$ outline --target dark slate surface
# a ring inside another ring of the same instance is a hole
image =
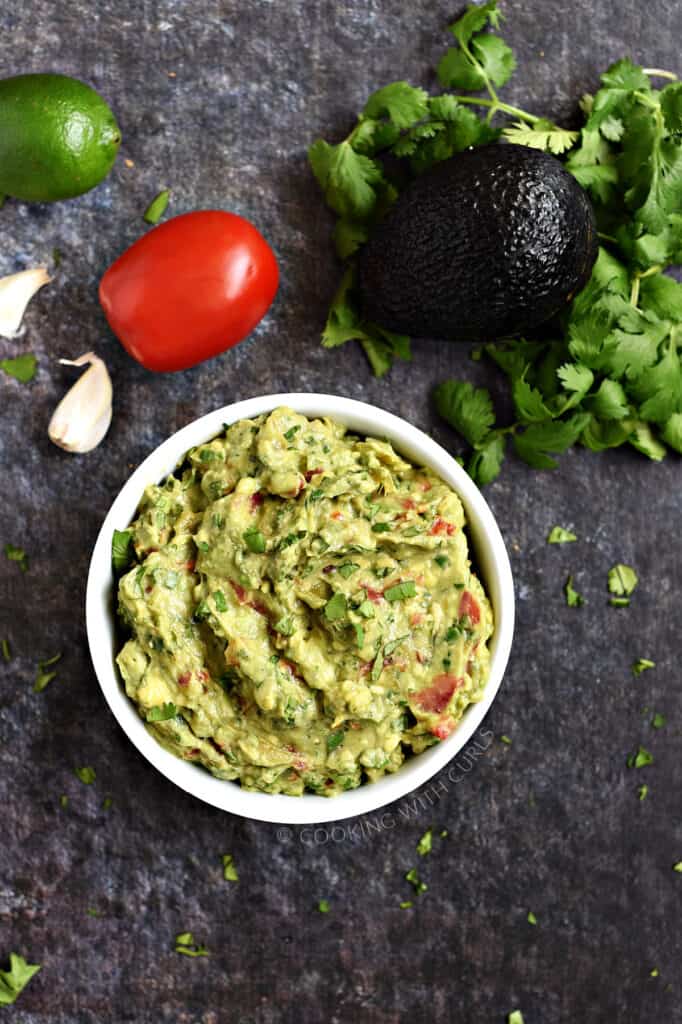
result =
[[[519,605],[515,649],[503,688],[477,739],[479,756],[459,762],[460,770],[378,816],[312,834],[235,819],[183,795],[145,763],[118,728],[101,698],[86,649],[82,603],[89,555],[104,513],[132,467],[168,434],[201,413],[238,398],[286,389],[339,391],[400,413],[452,447],[454,438],[428,408],[431,386],[450,373],[476,375],[501,389],[493,368],[471,365],[465,349],[424,343],[413,363],[376,382],[354,346],[325,354],[317,341],[337,272],[328,242],[329,224],[303,158],[313,136],[344,134],[369,90],[400,76],[425,85],[447,41],[441,30],[458,7],[427,2],[173,0],[46,4],[32,0],[0,13],[1,74],[51,69],[82,76],[105,94],[118,116],[126,139],[115,170],[103,187],[77,200],[49,207],[8,203],[3,211],[2,274],[64,252],[58,278],[32,303],[22,342],[0,342],[2,355],[30,348],[41,357],[37,380],[26,388],[2,378],[3,495],[0,541],[23,545],[32,555],[28,574],[3,564],[0,636],[9,638],[15,659],[0,670],[0,749],[3,837],[0,847],[0,957],[14,950],[44,966],[15,1007],[0,1013],[18,1024],[293,1022],[501,1021],[518,1006],[529,1023],[681,1020],[679,921],[682,879],[670,869],[681,858],[679,686],[680,466],[676,457],[657,467],[634,453],[571,453],[554,474],[538,474],[511,460],[487,494],[511,550]],[[176,376],[152,376],[131,361],[108,332],[96,298],[97,280],[110,261],[143,230],[140,213],[162,184],[173,187],[172,213],[217,205],[253,218],[277,250],[283,282],[274,308],[247,343],[209,364]],[[626,52],[650,66],[679,68],[680,7],[676,0],[513,0],[505,30],[521,66],[508,94],[515,102],[570,122],[580,94],[595,87],[598,71]],[[108,361],[115,382],[115,417],[107,442],[87,458],[62,454],[46,440],[48,417],[73,375],[55,362],[94,347]],[[416,863],[415,843],[430,824],[450,833],[419,866],[430,888],[410,912],[398,908],[411,895],[403,874]],[[642,580],[630,610],[607,605],[605,572],[618,560],[636,565]],[[37,659],[64,650],[58,678],[41,696],[31,692]],[[212,957],[190,961],[172,952],[174,934],[187,929],[210,947]],[[561,549],[543,541],[554,522],[575,529],[581,542]],[[568,571],[588,600],[583,609],[567,609],[561,588]],[[627,771],[625,756],[641,742],[655,753],[653,766]],[[223,882],[219,855],[233,852],[241,875],[238,886]],[[656,659],[656,670],[634,679],[629,664],[640,655]],[[95,766],[98,781],[87,788],[72,773],[79,764]],[[652,731],[644,706],[668,716],[666,728]],[[639,803],[636,787],[646,780],[650,797]],[[314,909],[323,896],[333,907],[326,916]]]

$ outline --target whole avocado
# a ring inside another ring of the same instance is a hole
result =
[[[518,334],[537,326],[559,312],[588,281],[598,250],[595,216],[585,192],[554,156],[524,146],[494,144],[469,150],[440,163],[417,179],[403,192],[359,255],[358,284],[365,318],[389,330],[408,335],[464,341],[477,341]]]

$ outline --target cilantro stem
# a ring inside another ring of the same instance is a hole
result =
[[[483,98],[455,95],[452,97],[459,102],[491,108],[490,118],[499,111],[506,113],[512,116],[518,117],[532,126],[543,120],[538,116],[533,115],[521,109],[503,102],[498,99],[490,100]]]
[[[678,79],[677,75],[668,71],[660,69],[643,68],[643,73],[651,77],[660,77],[668,79],[672,81],[677,81]]]
[[[636,271],[633,276],[631,287],[630,303],[633,307],[637,307],[640,289],[640,283],[642,279],[646,278],[658,273],[663,269],[662,265],[653,265],[645,271],[641,272]]]
[[[613,236],[600,232],[598,232],[598,238],[604,241],[609,242],[614,244],[618,244],[618,240]]]

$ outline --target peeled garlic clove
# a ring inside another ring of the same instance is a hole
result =
[[[110,376],[104,362],[90,351],[75,360],[60,360],[61,364],[77,366],[90,364],[88,368],[67,393],[56,408],[48,427],[48,434],[53,443],[72,453],[86,453],[95,448],[105,436],[111,421],[112,413],[112,388]]]
[[[33,296],[39,289],[52,280],[45,266],[40,266],[35,268],[10,275],[0,279],[0,335],[9,339],[16,335],[20,328],[26,307]]]

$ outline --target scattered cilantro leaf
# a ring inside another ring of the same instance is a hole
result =
[[[8,543],[4,546],[4,553],[8,560],[17,562],[22,572],[27,572],[29,565],[29,558],[25,551],[21,548]]]
[[[673,865],[673,870],[678,873],[682,873],[682,861],[679,861]]]
[[[197,957],[210,956],[209,952],[206,946],[195,943],[193,935],[190,931],[176,935],[174,952],[193,958]]]
[[[537,919],[535,914],[531,911],[529,911],[527,915],[527,920],[529,924],[533,925],[537,925]]]
[[[10,662],[12,657],[9,642],[6,638],[1,641],[1,646],[3,658],[6,663]]]
[[[416,868],[412,868],[405,874],[405,878],[412,886],[417,894],[421,894],[427,891],[428,885],[419,878]]]
[[[238,874],[234,860],[233,855],[229,854],[223,854],[221,858],[223,869],[223,876],[226,881],[233,882],[238,882],[239,880]]]
[[[649,659],[643,658],[639,658],[632,664],[632,670],[634,675],[638,676],[644,671],[655,667],[655,662]]]
[[[638,798],[641,802],[647,797],[648,791],[648,785],[644,784],[638,787]]]
[[[511,745],[512,741],[510,737],[509,736],[505,734],[501,734],[500,737],[500,741],[506,745]]]
[[[150,225],[155,225],[160,221],[167,208],[170,197],[170,189],[162,189],[150,203],[143,214],[143,220]]]
[[[507,1024],[524,1024],[523,1016],[520,1010],[516,1010],[509,1013],[508,1016]]]
[[[610,593],[615,595],[620,598],[629,598],[637,585],[638,581],[638,577],[635,571],[632,567],[620,563],[610,569],[608,573],[608,588]]]
[[[0,970],[0,1007],[13,1004],[34,975],[41,969],[41,965],[30,964],[21,956],[12,951],[9,955],[10,966],[8,971]]]
[[[417,852],[420,856],[424,856],[432,851],[432,829],[428,829],[421,837],[418,842],[416,848]]]
[[[325,899],[318,900],[317,908],[319,912],[325,914],[330,911],[330,905],[329,901]]]
[[[565,591],[566,603],[569,607],[577,607],[584,604],[584,598],[573,588],[572,581],[573,577],[569,575],[565,584],[564,591]]]
[[[227,602],[225,598],[224,593],[220,590],[213,592],[213,598],[218,612],[222,613],[227,612]],[[195,618],[197,613],[199,609],[198,608],[196,613],[195,611]]]
[[[78,767],[74,769],[75,774],[79,779],[82,782],[87,785],[90,785],[94,783],[96,779],[96,772],[91,766],[84,766],[82,767]]]
[[[408,909],[412,907],[414,903],[410,900],[404,900],[406,901],[401,901],[399,905],[401,910],[402,909]]]
[[[562,544],[577,541],[577,536],[572,532],[558,525],[553,527],[547,537],[547,542],[551,544]]]
[[[627,762],[628,767],[640,768],[652,764],[654,759],[652,754],[640,745],[636,753],[629,755]]]
[[[0,360],[0,368],[8,375],[12,377],[21,383],[29,383],[35,376],[37,365],[37,359],[35,355],[28,353],[12,358],[7,358]]]
[[[664,715],[660,713],[656,712],[653,717],[651,722],[651,726],[656,729],[662,728],[666,724],[666,720]]]

